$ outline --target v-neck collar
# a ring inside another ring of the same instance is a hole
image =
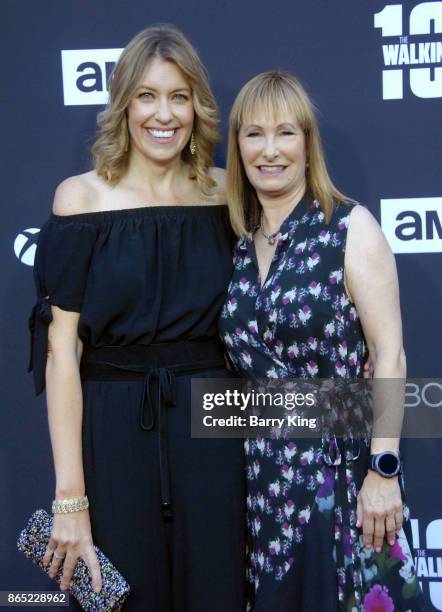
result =
[[[277,243],[277,247],[274,254],[276,254],[281,244],[291,238],[291,236],[301,220],[309,210],[309,208],[316,208],[320,205],[315,201],[311,203],[305,193],[304,195],[282,223],[280,227],[280,232]],[[248,250],[253,240],[254,232],[248,232],[244,237],[240,238],[237,245],[240,250]]]

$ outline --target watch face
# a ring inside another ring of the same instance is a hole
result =
[[[398,467],[398,460],[396,456],[390,453],[386,453],[379,457],[378,462],[378,466],[381,471],[387,474],[394,474]]]

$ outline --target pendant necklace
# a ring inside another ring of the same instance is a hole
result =
[[[277,237],[280,232],[280,228],[274,233],[268,235],[264,232],[263,225],[263,215],[261,211],[261,219],[259,228],[260,228],[262,234],[265,238],[267,241],[269,246],[273,246],[275,244],[276,240]]]

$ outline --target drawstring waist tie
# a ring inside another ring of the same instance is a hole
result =
[[[124,346],[113,346],[98,348],[84,347],[80,370],[82,380],[90,381],[121,380],[144,380],[139,410],[139,426],[147,432],[155,429],[157,415],[158,444],[161,496],[161,511],[165,521],[172,521],[172,507],[168,456],[167,409],[175,405],[176,376],[196,373],[212,369],[225,368],[224,350],[219,340],[210,340],[206,341],[181,341],[146,345]]]

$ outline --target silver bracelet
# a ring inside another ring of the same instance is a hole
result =
[[[52,514],[62,514],[76,512],[88,509],[89,507],[89,502],[87,496],[81,496],[83,497],[69,498],[70,499],[53,500],[52,505]]]

